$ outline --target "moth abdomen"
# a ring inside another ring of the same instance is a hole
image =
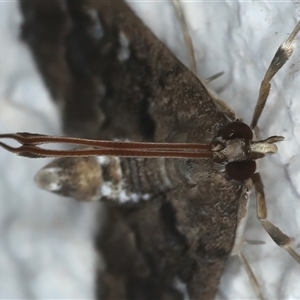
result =
[[[37,185],[41,188],[46,190],[63,196],[72,197],[78,200],[84,201],[111,200],[120,203],[145,201],[150,200],[153,194],[167,189],[171,185],[164,170],[164,164],[154,159],[145,159],[123,158],[108,156],[100,156],[98,157],[68,157],[56,159],[38,172],[35,178]],[[150,171],[149,165],[157,164],[156,169],[161,170],[157,173]]]

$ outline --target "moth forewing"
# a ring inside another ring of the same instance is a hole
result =
[[[272,83],[272,88],[266,109],[259,124],[260,130],[260,137],[271,135],[275,132],[288,136],[287,140],[279,145],[279,155],[269,159],[275,162],[262,161],[260,170],[263,175],[263,179],[266,190],[267,203],[270,217],[280,228],[283,223],[283,230],[291,232],[291,236],[295,238],[295,245],[297,245],[297,220],[293,218],[289,226],[289,220],[283,220],[283,212],[293,215],[293,209],[299,207],[299,196],[294,192],[298,187],[289,180],[284,182],[287,172],[285,155],[296,160],[298,149],[291,146],[292,140],[297,139],[297,135],[291,136],[294,126],[289,115],[294,113],[287,108],[286,102],[297,103],[297,97],[293,98],[297,87],[297,66],[298,50],[297,48],[291,60],[281,71]],[[244,121],[250,120],[252,111],[249,107],[253,107],[257,96],[260,82],[271,58],[278,46],[284,40],[279,38],[278,20],[275,19],[269,23],[262,22],[261,26],[264,30],[255,31],[258,35],[254,43],[246,39],[251,34],[250,27],[256,25],[248,23],[251,19],[241,18],[241,24],[228,35],[220,32],[220,40],[224,40],[226,50],[221,49],[214,67],[218,71],[223,70],[225,63],[230,72],[211,84],[222,88],[221,98],[226,99]],[[275,277],[280,278],[280,270],[272,274],[268,273],[269,268],[259,267],[256,262],[250,265],[260,274],[266,272],[261,282],[262,286],[266,287],[266,295],[274,295],[275,291],[283,297],[292,291],[277,287],[270,282],[276,282]],[[279,254],[270,240],[268,246],[247,246],[245,252],[250,259],[255,256],[263,263],[266,259],[272,265],[272,269],[276,269],[275,265],[268,256],[268,247],[273,255],[278,255],[280,261],[286,262],[286,258]],[[259,226],[254,213],[251,217],[245,236],[250,239],[269,240],[263,231],[258,230]],[[208,39],[199,39],[199,43],[205,44],[201,48],[205,53],[205,60],[200,63],[206,65],[214,59],[206,59],[215,54],[213,48],[218,54],[219,48]],[[211,24],[204,28],[202,33],[207,32],[208,36],[218,37],[219,32],[223,30],[215,23],[215,31],[211,32],[213,25]],[[289,30],[280,31],[284,39],[296,24],[292,23]],[[293,15],[293,5],[286,7],[285,13]],[[280,149],[290,149],[293,153],[282,154]],[[229,281],[225,279],[220,285],[228,288]],[[237,286],[241,286],[242,277],[239,275],[237,279]],[[298,178],[295,163],[294,168],[294,174],[288,176]],[[266,13],[266,11],[254,9],[254,13]],[[285,83],[292,90],[291,95],[287,92]],[[275,115],[281,122],[274,121]],[[235,18],[232,14],[232,23],[235,23]],[[238,45],[233,48],[233,44],[238,41]],[[290,201],[291,205],[287,205],[285,201]],[[288,268],[294,263],[287,263]],[[248,9],[247,4],[241,8]],[[274,179],[272,178],[271,174],[276,174]],[[275,30],[270,31],[274,24]],[[226,83],[226,89],[221,86]],[[230,271],[235,272],[233,266]],[[231,83],[238,81],[237,85]],[[290,164],[287,164],[288,168],[291,169]],[[254,253],[257,248],[259,253]],[[254,201],[250,206],[254,207]],[[237,293],[242,292],[239,288]],[[282,198],[284,202],[279,203]],[[244,101],[249,104],[244,105]],[[279,113],[277,117],[276,110]]]
[[[297,4],[292,2],[280,7],[273,3],[271,8],[262,3],[253,5],[230,3],[230,9],[219,3],[215,4],[199,3],[184,3],[184,10],[186,14],[196,53],[200,78],[205,78],[219,71],[225,71],[225,75],[210,84],[215,91],[219,91],[219,96],[227,102],[244,121],[250,122],[251,117],[258,93],[260,82],[264,75],[267,67],[277,48],[289,34],[299,18]],[[299,49],[296,41],[296,48],[290,60],[275,77],[272,83],[272,87],[265,111],[259,123],[260,137],[265,137],[275,134],[284,135],[286,140],[279,145],[279,154],[263,161],[259,165],[264,183],[268,209],[268,215],[272,221],[284,231],[294,238],[294,245],[297,245],[298,229],[299,194],[297,184],[299,160],[298,133],[294,130],[298,123],[297,112],[299,103],[296,90],[299,85],[298,66]],[[297,290],[291,290],[288,281],[292,282],[298,267],[288,260],[261,228],[255,212],[250,214],[245,237],[251,239],[267,241],[267,245],[253,246],[246,246],[245,252],[264,290],[265,297],[284,297],[290,293],[297,294]],[[245,295],[253,295],[249,287],[247,279],[242,268],[232,282],[232,274],[237,272],[239,264],[233,259],[232,265],[221,282],[220,291],[221,295],[230,298]],[[289,273],[290,279],[284,281],[287,286],[275,284],[282,281],[280,267],[274,265],[279,260],[286,266],[286,270],[294,267],[294,272]],[[157,25],[151,28],[168,44],[168,39],[165,27]],[[230,29],[211,20],[220,17],[218,12],[226,10],[223,21]],[[284,27],[278,19],[278,15],[284,16]],[[250,203],[250,211],[254,212],[255,202]],[[292,217],[283,218],[283,212]],[[275,10],[277,15],[270,17]],[[269,273],[270,268],[277,271]],[[185,62],[188,66],[188,60],[186,55]],[[261,24],[255,23],[258,18]],[[181,51],[178,56],[184,57]],[[183,52],[187,55],[183,44]]]
[[[195,24],[199,25],[197,30],[200,37],[195,48],[201,49],[200,55],[201,59],[200,65],[204,74],[200,73],[204,78],[220,71],[225,71],[225,75],[213,84],[219,85],[217,89],[223,90],[222,97],[231,101],[235,101],[236,105],[232,105],[236,111],[245,121],[249,121],[257,95],[260,80],[263,76],[266,67],[276,48],[283,40],[282,36],[288,33],[295,24],[292,19],[296,12],[295,6],[287,4],[273,7],[270,11],[264,4],[256,4],[252,6],[245,4],[241,4],[242,11],[237,15],[237,4],[231,4],[231,12],[225,7],[226,14],[219,15],[221,3],[217,3],[218,7],[211,5],[198,3],[189,10],[193,12],[188,14],[188,20],[193,20],[192,14],[196,14]],[[291,267],[295,267],[295,273],[282,273],[282,265],[276,265],[279,259],[271,263],[272,267],[278,269],[270,271],[270,265],[264,266],[270,256],[263,251],[267,246],[250,246],[246,248],[247,257],[250,261],[256,271],[255,264],[251,259],[251,255],[261,255],[263,264],[259,271],[265,271],[267,277],[260,283],[268,289],[266,297],[284,297],[288,292],[297,294],[297,288],[290,290],[288,284],[293,282],[293,278],[285,279],[286,287],[279,283],[270,276],[287,277],[297,273],[298,268],[291,259],[270,241],[267,248],[271,247],[271,255],[280,254],[280,259],[290,271]],[[282,167],[276,168],[263,177],[267,189],[266,193],[270,217],[277,211],[279,215],[273,221],[293,237],[297,237],[297,226],[291,226],[295,216],[285,218],[285,212],[289,207],[294,213],[296,205],[288,205],[284,202],[281,209],[277,210],[278,203],[273,211],[273,202],[279,194],[286,201],[293,199],[298,199],[292,188],[286,192],[287,183],[283,180],[286,176],[286,170]],[[238,276],[237,281],[233,281],[232,276],[238,272],[233,268],[230,276],[230,285],[226,280],[221,289],[221,295],[225,294],[229,298],[253,295],[246,276]],[[279,130],[270,129],[268,133],[264,134],[263,129],[277,125],[284,124],[284,122],[274,122],[275,114],[283,114],[286,108],[278,109],[271,107],[271,114],[265,113],[263,118],[269,118],[269,122],[259,123],[262,130],[261,135],[267,136],[275,134],[280,134],[284,131],[294,127],[288,126]],[[248,15],[244,11],[253,12],[255,23],[248,27]],[[292,84],[295,75],[292,74],[292,78],[286,79],[283,91],[289,90],[288,84]],[[266,234],[261,230],[263,237],[257,237],[256,231],[246,237],[265,240]],[[265,23],[264,14],[270,16],[274,14],[274,23]],[[221,32],[223,27],[219,24],[230,24],[230,31]],[[276,220],[287,220],[287,228],[282,227]],[[248,37],[253,28],[258,28],[249,43]],[[259,42],[258,34],[262,34],[263,38],[267,38],[267,42]],[[267,54],[266,47],[273,43],[274,38],[274,47]],[[297,173],[297,164],[290,164],[289,170],[294,168]],[[297,155],[290,153],[289,158],[294,160]],[[247,76],[256,71],[261,75]],[[289,120],[289,114],[283,116],[283,120]],[[255,218],[254,222],[257,228],[261,228]],[[278,20],[278,15],[282,15],[282,24]],[[275,30],[271,30],[276,23],[279,27]],[[281,184],[284,184],[285,192],[282,192]],[[200,29],[204,27],[204,32],[200,35]],[[257,19],[264,21],[257,25]],[[290,67],[286,67],[280,74],[282,74]],[[239,263],[237,269],[243,271]],[[251,55],[251,46],[253,44],[253,54]],[[167,26],[160,26],[166,31]],[[276,82],[281,83],[279,76]],[[261,14],[262,18],[258,18],[257,14]],[[208,66],[212,68],[204,72]],[[222,23],[220,17],[225,17]],[[273,82],[273,92],[276,87]],[[285,94],[279,99],[285,99]],[[244,104],[248,99],[250,104]],[[282,101],[276,101],[276,106]],[[243,285],[238,281],[243,279]],[[239,45],[235,47],[237,39]],[[234,93],[231,88],[239,92]],[[276,174],[274,178],[269,174]],[[271,187],[271,194],[267,187]],[[277,284],[268,284],[275,281]],[[158,2],[154,7],[158,8]],[[206,45],[198,45],[205,42]],[[291,233],[294,228],[295,234]],[[241,24],[237,20],[242,20]],[[247,251],[251,247],[255,248]],[[193,33],[193,24],[191,32]],[[218,22],[211,21],[218,20]]]

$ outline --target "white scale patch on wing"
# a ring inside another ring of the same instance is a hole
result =
[[[184,300],[190,300],[190,299],[187,288],[187,284],[183,282],[178,278],[177,277],[174,281],[174,288],[180,292],[183,297]]]
[[[86,9],[86,12],[90,18],[93,22],[92,26],[91,27],[90,33],[94,39],[98,40],[102,39],[104,35],[104,31],[99,18],[98,15],[97,11],[93,9]]]
[[[129,47],[130,43],[127,37],[124,32],[121,31],[119,35],[119,41],[121,46],[118,52],[118,58],[120,61],[124,61],[128,59],[130,56],[130,49]]]

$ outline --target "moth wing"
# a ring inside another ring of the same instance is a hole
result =
[[[62,108],[64,129],[67,134],[101,139],[124,138],[139,141],[196,142],[209,143],[221,127],[230,121],[219,111],[201,82],[151,33],[123,2],[92,2],[78,1],[65,4],[58,2],[29,5],[25,2],[21,3],[25,19],[23,27],[23,37],[30,45],[45,81],[52,95]],[[142,201],[137,204],[116,205],[111,203],[107,205],[107,218],[97,238],[97,245],[105,261],[105,270],[99,271],[98,278],[99,295],[105,298],[136,298],[155,299],[187,293],[193,298],[210,298],[215,295],[224,264],[233,246],[239,201],[243,195],[243,184],[227,180],[224,170],[208,160],[201,161],[173,160],[165,163],[173,187],[166,191],[153,191],[150,201]],[[54,11],[60,18],[51,18]],[[38,18],[42,9],[44,18]],[[40,21],[44,26],[37,26]],[[49,36],[47,40],[40,37]]]

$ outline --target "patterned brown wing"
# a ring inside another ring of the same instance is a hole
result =
[[[25,17],[23,28],[23,37],[30,45],[35,55],[37,63],[53,96],[61,104],[65,133],[83,137],[110,138],[128,138],[134,140],[181,142],[210,142],[217,134],[219,129],[230,121],[216,107],[207,91],[195,76],[175,58],[172,54],[142,23],[123,2],[90,2],[80,1],[72,2],[30,3],[23,1],[22,6]],[[106,203],[107,217],[96,239],[96,244],[105,261],[105,270],[99,270],[97,282],[98,294],[101,299],[181,299],[188,295],[193,299],[214,297],[223,268],[232,248],[235,234],[239,201],[244,191],[241,183],[227,180],[223,171],[219,169],[209,160],[200,161],[186,160],[124,160],[120,164],[129,164],[123,169],[133,171],[124,173],[125,178],[130,178],[136,188],[151,185],[149,201],[140,199],[135,203],[120,204],[113,202]],[[156,174],[160,174],[163,167],[168,185],[158,180]],[[49,38],[40,41],[41,36]]]

